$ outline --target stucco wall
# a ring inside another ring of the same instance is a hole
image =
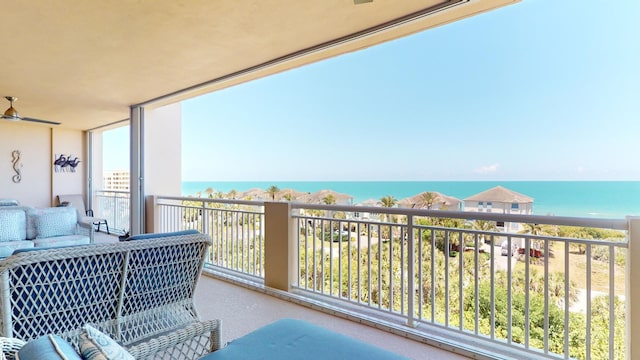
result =
[[[76,169],[76,173],[55,173],[53,167],[54,153],[72,153],[84,160],[84,139],[83,132],[78,130],[70,130],[54,129],[44,126],[27,124],[18,122],[14,123],[2,120],[0,124],[0,198],[11,198],[19,200],[21,204],[39,207],[51,206],[56,195],[60,193],[82,193],[84,189],[83,183],[85,166],[81,163]],[[16,173],[13,168],[12,155],[13,150],[19,150],[21,154],[21,182],[13,183],[12,178]]]

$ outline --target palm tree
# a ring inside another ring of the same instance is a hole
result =
[[[333,194],[329,194],[322,198],[322,202],[327,205],[331,205],[336,203],[336,199],[334,195]]]
[[[380,204],[381,202],[382,207],[392,208],[393,207],[397,204],[397,199],[390,195],[386,196],[385,196],[380,199]],[[385,214],[385,218],[387,222],[389,219],[389,214]]]
[[[229,191],[228,196],[231,199],[235,199],[237,195],[237,190],[233,189]]]
[[[287,193],[283,195],[283,197],[286,201],[291,202],[294,198],[294,196],[290,193],[292,192],[287,192]]]
[[[273,185],[266,190],[269,195],[271,196],[272,200],[275,200],[276,195],[277,195],[280,190],[277,186]]]
[[[488,232],[496,230],[496,224],[494,221],[480,220],[475,220],[472,224],[472,229],[481,231],[486,232]],[[483,233],[480,235],[482,243],[485,243],[485,234]]]
[[[550,235],[547,231],[547,230],[544,226],[539,224],[523,223],[523,230],[519,231],[520,234],[542,235]]]
[[[386,207],[390,208],[395,206],[397,203],[397,201],[393,196],[389,195],[390,196],[385,196],[380,199],[380,200],[382,207]]]
[[[437,197],[436,194],[435,194],[431,192],[426,192],[422,194],[422,200],[428,210],[432,210],[431,209]]]

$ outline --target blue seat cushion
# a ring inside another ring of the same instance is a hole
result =
[[[90,244],[90,239],[88,236],[80,235],[69,235],[65,236],[59,236],[44,238],[39,238],[32,240],[36,248],[43,247],[52,248],[57,247],[65,247],[79,245],[85,245]]]
[[[57,335],[46,335],[30,341],[23,346],[19,351],[16,359],[23,360],[35,360],[52,359],[80,360],[82,359],[76,352],[72,345]]]
[[[183,235],[190,235],[199,234],[199,231],[195,230],[185,230],[181,231],[174,232],[158,233],[154,233],[140,234],[131,236],[123,241],[131,241],[140,240],[153,239],[167,237]]]
[[[7,257],[11,255],[16,251],[22,249],[33,249],[34,245],[33,241],[27,240],[20,241],[16,241],[0,242],[0,258]]]
[[[224,348],[200,358],[203,360],[222,360],[241,359],[245,360],[272,359],[297,359],[314,360],[337,359],[365,359],[370,360],[407,359],[401,356],[366,343],[301,320],[283,319],[267,325],[231,342]]]

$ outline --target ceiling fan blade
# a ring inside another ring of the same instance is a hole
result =
[[[51,121],[38,119],[26,117],[21,117],[21,120],[26,121],[41,123],[55,125],[59,125],[62,123]]]
[[[6,120],[16,122],[22,120],[20,119],[22,118],[9,115],[2,115],[0,118]]]

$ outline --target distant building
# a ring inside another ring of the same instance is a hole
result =
[[[109,171],[105,171],[103,175],[103,190],[126,191],[130,191],[130,175],[129,170],[113,170]]]
[[[510,214],[516,214],[531,215],[533,212],[533,203],[534,199],[530,197],[505,188],[501,186],[497,186],[488,190],[469,197],[464,200],[464,205],[465,211]],[[501,230],[511,232],[517,232],[523,229],[520,223],[507,223],[499,222],[495,225]]]
[[[351,217],[358,220],[369,221],[375,221],[380,219],[380,214],[372,212],[354,212]],[[355,206],[376,207],[382,206],[380,200],[374,199],[368,199],[360,203],[355,204]]]

